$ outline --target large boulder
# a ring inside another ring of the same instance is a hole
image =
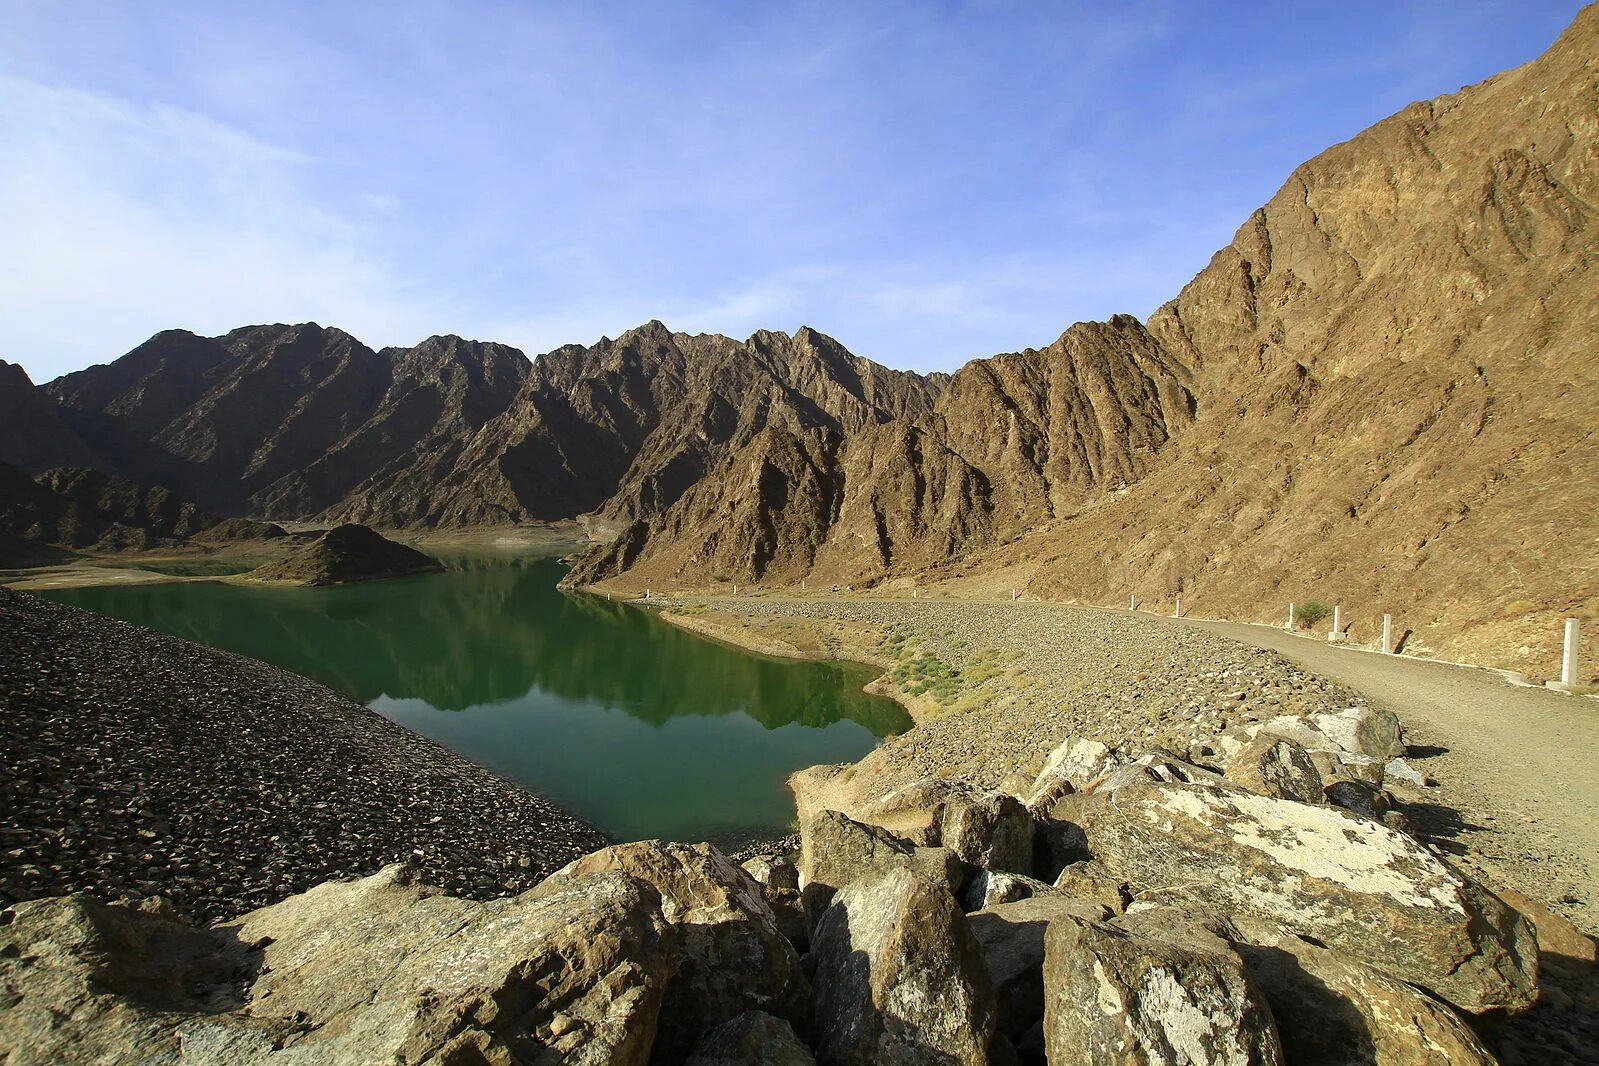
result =
[[[976,867],[1019,873],[1029,873],[1032,863],[1033,829],[1031,816],[1020,800],[1006,792],[984,790],[965,782],[938,778],[924,778],[896,789],[861,811],[860,820],[889,830],[922,846],[945,846],[965,862]]]
[[[787,1021],[762,1012],[753,1011],[742,1014],[708,1033],[686,1061],[685,1066],[816,1066],[815,1060],[808,1048],[800,1041]]]
[[[994,1006],[982,954],[965,917],[946,888],[901,867],[853,883],[839,891],[814,932],[813,946],[817,1059],[825,1066],[938,1063],[985,1066],[994,1025]]]
[[[762,892],[776,919],[780,930],[802,952],[808,948],[808,930],[803,907],[798,868],[786,856],[760,855],[746,860],[741,865],[761,886]]]
[[[996,1023],[999,1032],[1014,1039],[1020,1037],[1044,1016],[1043,973],[1045,933],[1050,922],[1067,915],[1093,921],[1103,918],[1106,912],[1096,904],[1053,894],[999,904],[968,915],[969,926],[980,947],[996,1004]]]
[[[706,1032],[752,1009],[779,1016],[807,1031],[810,992],[796,951],[784,934],[757,881],[713,846],[647,841],[608,847],[577,860],[539,886],[537,893],[562,891],[565,883],[601,872],[624,874],[651,885],[660,895],[663,918],[676,929],[678,947],[675,970],[667,988],[652,1060],[658,1062],[680,1062]]]
[[[1274,1012],[1287,1060],[1297,1066],[1493,1066],[1497,1061],[1471,1029],[1450,1008],[1409,985],[1339,953],[1290,937],[1270,947],[1241,945],[1238,949]]]
[[[800,881],[806,912],[814,924],[837,890],[860,878],[873,876],[894,869],[913,869],[930,880],[941,882],[954,894],[962,893],[968,878],[968,868],[949,849],[919,847],[878,826],[857,822],[836,810],[820,809],[801,824]]]
[[[1063,742],[1047,756],[1044,765],[1033,782],[1028,797],[1028,806],[1035,811],[1046,808],[1063,795],[1082,791],[1116,765],[1116,757],[1109,747],[1100,742],[1083,737]]]
[[[1536,951],[1529,926],[1519,915],[1405,835],[1331,806],[1308,805],[1214,786],[1149,784],[1123,788],[1113,797],[1081,805],[1075,813],[1097,863],[1140,895],[1157,894],[1245,916],[1332,946],[1395,977],[1425,987],[1466,1011],[1525,1010],[1537,996]]]
[[[183,1028],[185,1061],[237,1064],[260,1062],[389,1062],[525,1061],[642,1066],[649,1058],[665,989],[673,971],[676,943],[654,888],[616,872],[569,878],[551,891],[480,903],[449,897],[418,883],[411,869],[395,865],[361,881],[328,883],[221,927],[242,943],[260,946],[259,975],[250,989],[245,1015],[191,1022]],[[274,1055],[277,1042],[294,1054]]]
[[[1402,757],[1406,750],[1400,721],[1394,713],[1386,710],[1361,707],[1350,707],[1340,712],[1316,714],[1311,720],[1319,731],[1343,751],[1363,755],[1384,764],[1391,760]]]
[[[1044,1035],[1050,1064],[1115,1063],[1130,1066],[1182,1063],[1197,1066],[1275,1066],[1284,1062],[1272,1016],[1237,955],[1218,942],[1215,948],[1192,940],[1180,944],[1069,917],[1052,922],[1046,933],[1044,973]]]
[[[1272,797],[1310,803],[1325,803],[1322,777],[1306,750],[1292,740],[1262,732],[1234,756],[1225,773],[1226,781],[1253,792]]]
[[[17,903],[9,911],[9,921],[0,924],[0,1058],[18,1064],[144,1062],[175,1062],[180,1048],[175,1022],[191,1014],[235,1008],[241,1004],[240,988],[254,970],[242,945],[171,916],[103,905],[78,895]]]
[[[182,1062],[199,1066],[349,1062],[537,1062],[640,1066],[648,1060],[676,943],[653,888],[615,873],[571,879],[559,892],[479,903],[450,897],[418,883],[413,870],[395,865],[361,881],[329,883],[211,930],[197,930],[172,917],[100,905],[70,897],[17,904],[0,930],[0,1047],[11,1053],[8,1062]]]

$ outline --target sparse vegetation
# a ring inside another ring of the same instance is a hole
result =
[[[1296,623],[1299,628],[1311,628],[1332,614],[1332,608],[1320,601],[1312,599],[1296,605],[1295,618]]]

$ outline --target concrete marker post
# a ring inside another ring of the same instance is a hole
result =
[[[1182,600],[1180,596],[1175,598],[1175,607],[1173,617],[1180,619],[1182,616]]]
[[[1334,606],[1333,618],[1331,634],[1335,637],[1343,632],[1342,615],[1342,610],[1341,606]]]
[[[1392,618],[1390,614],[1384,614],[1382,626],[1381,647],[1382,652],[1386,654],[1392,654],[1394,649],[1392,637]]]
[[[1286,629],[1290,631],[1294,630],[1296,625],[1296,605],[1293,601],[1288,604],[1288,611]]]
[[[1570,617],[1565,620],[1564,628],[1561,675],[1561,683],[1568,688],[1574,688],[1578,685],[1580,624],[1578,618]]]
[[[1129,602],[1129,611],[1136,611],[1137,605],[1136,595],[1130,595]]]

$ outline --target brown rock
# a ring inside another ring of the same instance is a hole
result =
[[[1211,950],[1138,936],[1123,930],[1068,917],[1053,921],[1046,932],[1044,974],[1045,1013],[1044,1034],[1051,1064],[1114,1062],[1134,1066],[1176,1062],[1199,1064],[1279,1064],[1284,1062],[1272,1016],[1237,956],[1223,949]]]
[[[901,867],[868,879],[858,880],[841,890],[816,929],[813,944],[817,1060],[827,1066],[936,1062],[986,1066],[988,1044],[994,1028],[994,1006],[981,951],[962,913],[947,890]]]
[[[674,972],[667,988],[652,1061],[679,1062],[706,1032],[750,1010],[776,1015],[807,1031],[810,992],[793,945],[785,938],[758,882],[712,846],[646,841],[608,847],[577,860],[541,884],[534,894],[567,891],[566,885],[602,871],[624,874],[652,886],[660,894],[663,917],[675,928],[678,947]]]
[[[1308,803],[1325,803],[1322,777],[1305,750],[1292,741],[1262,732],[1233,758],[1224,776],[1228,782],[1262,795]]]
[[[1398,978],[1425,987],[1467,1011],[1525,1010],[1537,996],[1537,962],[1530,928],[1516,913],[1408,837],[1330,806],[1315,806],[1202,785],[1148,785],[1123,788],[1110,800],[1083,805],[1078,815],[1096,861],[1139,893],[1150,890],[1193,899],[1211,909],[1251,916],[1326,944]]]
[[[1333,951],[1289,937],[1272,947],[1240,945],[1238,949],[1274,1012],[1287,1060],[1297,1066],[1496,1066],[1497,1061],[1460,1017],[1441,1003],[1398,980]]]

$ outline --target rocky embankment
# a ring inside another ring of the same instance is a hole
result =
[[[0,877],[0,900],[9,903],[79,891],[105,902],[166,898],[180,914],[199,921],[230,918],[332,878],[370,874],[395,861],[411,861],[429,881],[460,895],[485,899],[524,891],[560,865],[606,842],[604,836],[514,784],[314,682],[243,657],[219,652],[94,614],[0,589]]]
[[[1279,717],[1208,766],[1157,750],[1131,758],[1092,740],[1075,739],[1048,753],[1037,776],[1013,792],[940,777],[919,780],[848,811],[817,807],[802,819],[799,862],[772,854],[735,864],[711,846],[648,842],[614,846],[581,858],[518,897],[476,903],[444,894],[403,864],[355,881],[330,883],[209,929],[194,928],[159,905],[109,908],[80,896],[16,904],[0,927],[0,1047],[25,1048],[38,1061],[132,1055],[142,1060],[240,1064],[269,1062],[829,1064],[930,1063],[1469,1064],[1593,1062],[1593,943],[1533,904],[1520,912],[1449,865],[1372,806],[1385,772],[1402,774],[1400,728],[1393,716],[1354,707],[1334,714]]]

